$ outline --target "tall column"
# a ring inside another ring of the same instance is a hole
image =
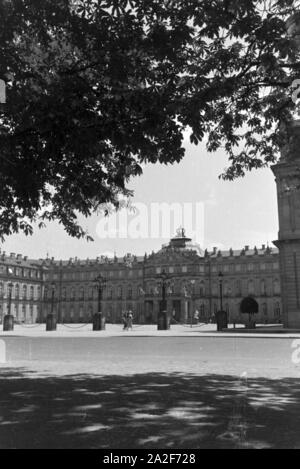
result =
[[[279,225],[279,234],[278,239],[275,243],[279,249],[281,278],[281,284],[283,308],[283,319],[285,328],[300,328],[300,121],[294,121],[291,125],[291,135],[290,144],[283,149],[281,158],[278,164],[272,167],[276,179],[278,199]]]

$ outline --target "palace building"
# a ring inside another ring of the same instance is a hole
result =
[[[185,235],[184,230],[178,230],[177,235],[158,251],[141,257],[128,254],[123,258],[116,258],[99,257],[93,260],[82,260],[75,258],[65,261],[56,261],[55,259],[31,260],[20,255],[1,253],[0,258],[0,318],[11,312],[17,322],[26,323],[44,322],[47,315],[52,312],[56,314],[58,322],[65,323],[89,322],[98,309],[98,288],[94,281],[100,275],[102,279],[102,295],[101,308],[107,322],[120,322],[124,311],[132,310],[136,323],[156,323],[158,314],[161,308],[163,281],[165,285],[167,310],[176,323],[185,323],[191,321],[197,311],[201,322],[209,321],[221,307],[221,296],[223,309],[227,311],[230,322],[242,323],[246,321],[240,313],[240,304],[243,298],[250,295],[256,299],[259,305],[258,323],[276,323],[282,320],[282,311],[278,248],[263,245],[252,249],[248,245],[240,250],[219,251],[216,247],[212,252],[204,250]]]

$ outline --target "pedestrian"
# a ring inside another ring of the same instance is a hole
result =
[[[131,329],[132,331],[133,325],[133,316],[132,311],[129,311],[127,317],[127,330]]]
[[[128,330],[128,324],[126,312],[124,312],[122,316],[123,326],[123,330]]]

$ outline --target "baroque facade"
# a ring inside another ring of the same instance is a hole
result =
[[[256,322],[263,323],[276,323],[281,321],[282,311],[278,248],[265,246],[252,249],[247,246],[240,250],[219,251],[216,247],[212,252],[204,251],[185,236],[184,230],[179,230],[176,236],[159,251],[140,257],[128,254],[123,258],[110,259],[105,257],[100,257],[94,260],[73,258],[68,261],[58,261],[54,259],[30,260],[19,255],[2,253],[0,259],[0,268],[1,318],[10,310],[17,322],[31,323],[45,321],[47,314],[52,312],[57,315],[58,322],[66,323],[89,322],[98,309],[98,289],[95,285],[95,280],[100,274],[103,280],[102,289],[102,310],[108,322],[120,322],[124,311],[132,310],[136,323],[156,323],[158,314],[162,305],[162,273],[165,277],[167,310],[175,323],[186,323],[192,320],[197,311],[201,322],[213,320],[215,314],[220,308],[220,282],[222,286],[223,309],[227,311],[231,322],[241,323],[245,322],[239,311],[240,303],[245,296],[253,295],[261,308]]]

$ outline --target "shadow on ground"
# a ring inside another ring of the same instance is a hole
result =
[[[24,369],[4,369],[0,375],[0,448],[151,448],[189,449],[208,448],[300,448],[300,379],[273,380],[237,378],[230,376],[211,375],[161,374],[152,373],[127,376],[103,376],[76,375],[65,377],[42,377]]]

